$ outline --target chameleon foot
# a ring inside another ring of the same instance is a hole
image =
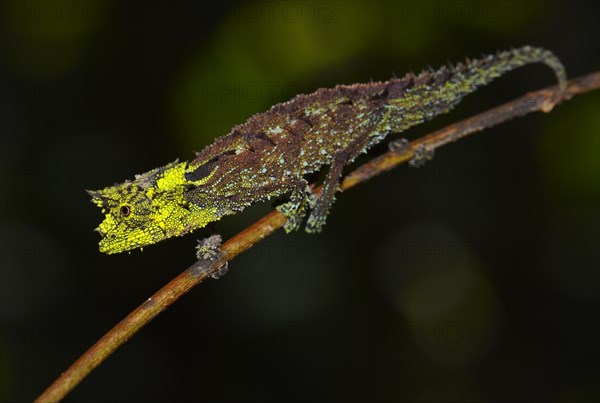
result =
[[[424,165],[428,161],[432,159],[434,155],[434,149],[431,147],[427,147],[422,145],[417,148],[413,157],[409,162],[409,166],[414,167],[420,167]]]
[[[211,265],[215,260],[219,259],[222,255],[220,248],[222,241],[222,237],[217,234],[198,241],[198,245],[196,247],[196,257],[198,261],[199,268],[201,271],[208,270]],[[224,266],[210,276],[214,279],[218,279],[227,273],[228,269],[228,262],[226,262]]]
[[[393,152],[400,154],[405,152],[409,143],[408,139],[402,138],[401,139],[389,142],[388,145],[388,149]]]
[[[321,233],[322,229],[326,222],[326,214],[311,214],[307,221],[306,228],[306,232],[312,234]]]

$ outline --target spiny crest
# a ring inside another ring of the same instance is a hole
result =
[[[449,62],[435,70],[430,67],[417,74],[413,73],[408,73],[401,79],[403,91],[414,87],[435,85],[439,86],[449,81],[467,81],[472,80],[480,85],[488,82],[498,76],[521,66],[532,63],[541,62],[552,68],[562,89],[566,88],[566,74],[564,68],[558,58],[551,52],[544,49],[527,46],[506,51],[499,51],[494,54],[487,54],[475,59],[466,58],[464,62],[453,63]],[[402,95],[396,92],[396,96]]]

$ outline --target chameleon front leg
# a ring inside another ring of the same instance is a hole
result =
[[[296,184],[290,195],[290,200],[276,207],[278,211],[285,215],[288,220],[284,225],[284,229],[287,233],[295,231],[299,229],[306,215],[309,208],[314,205],[314,197],[306,180],[304,179],[299,179]]]

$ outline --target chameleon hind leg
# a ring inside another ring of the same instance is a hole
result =
[[[343,168],[352,161],[365,150],[369,141],[369,136],[360,136],[344,149],[333,156],[333,159],[326,177],[323,183],[323,187],[321,192],[317,199],[306,224],[306,232],[311,233],[319,233],[326,222],[326,218],[331,206],[335,199],[335,193],[339,190]]]
[[[340,182],[343,168],[349,161],[349,159],[345,153],[339,153],[335,155],[324,182],[322,190],[316,201],[306,224],[306,232],[311,233],[317,233],[321,232],[323,226],[324,226],[328,212],[335,199],[335,194],[339,189]]]

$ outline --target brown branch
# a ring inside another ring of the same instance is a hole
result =
[[[108,332],[75,362],[36,399],[37,402],[51,402],[60,400],[111,354],[159,314],[194,287],[216,272],[229,261],[253,246],[283,226],[287,219],[282,214],[273,211],[220,246],[223,255],[207,268],[197,262],[162,288]],[[401,146],[363,165],[345,177],[341,185],[343,191],[408,161],[417,162],[421,159],[428,157],[428,153],[441,146],[502,122],[537,111],[549,112],[556,105],[578,94],[587,92],[600,88],[600,71],[570,80],[566,92],[560,92],[556,86],[529,93],[517,99],[432,133],[419,139]],[[316,187],[315,193],[321,189]]]

